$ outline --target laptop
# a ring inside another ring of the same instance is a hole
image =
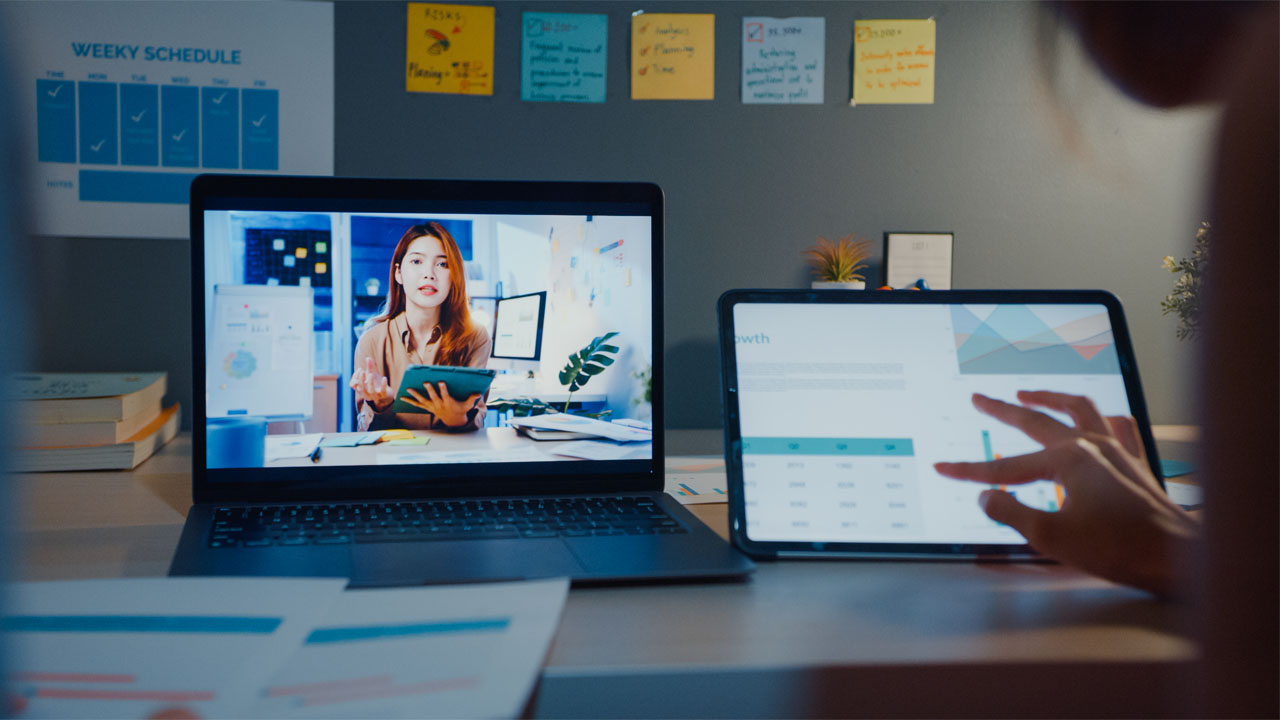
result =
[[[173,575],[341,576],[358,588],[564,576],[580,582],[743,577],[754,565],[664,492],[662,304],[663,194],[653,184],[455,181],[230,175],[205,175],[192,182],[190,207],[193,268],[194,376],[205,387],[193,395],[193,505],[169,571]],[[492,370],[486,392],[459,393],[430,383],[394,401],[407,368],[419,365]],[[540,440],[519,429],[523,422],[563,429]]]
[[[1016,404],[1018,390],[1045,390],[1089,397],[1104,416],[1131,415],[1137,420],[1150,469],[1159,482],[1162,474],[1120,301],[1103,291],[893,291],[885,292],[733,290],[719,299],[730,521],[733,542],[754,557],[831,557],[1028,559],[1036,556],[1019,533],[988,518],[977,505],[984,485],[941,477],[932,467],[938,461],[982,461],[1038,451],[1041,447],[1021,432],[975,410],[971,401],[975,392]],[[1066,491],[1051,481],[1004,487],[1023,503],[1048,512],[1061,508]],[[1048,412],[1066,425],[1074,425],[1068,416]]]

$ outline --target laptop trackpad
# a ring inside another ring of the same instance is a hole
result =
[[[352,547],[352,587],[397,586],[492,580],[512,580],[547,577],[582,576],[584,569],[560,539],[535,540],[512,540],[436,541],[416,543],[363,544]]]

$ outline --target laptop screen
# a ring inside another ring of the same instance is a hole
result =
[[[403,485],[454,487],[491,478],[584,480],[603,471],[653,477],[655,418],[652,381],[659,334],[661,195],[655,186],[632,184],[505,183],[212,177],[193,188],[193,237],[197,237],[197,367],[205,382],[203,402],[197,402],[197,466],[212,483],[278,483],[356,493],[393,494]]]
[[[867,293],[860,302],[740,302],[732,307],[733,355],[746,537],[764,543],[835,543],[863,549],[882,544],[923,544],[937,547],[1023,545],[1026,541],[1016,532],[985,517],[976,499],[985,486],[941,477],[932,467],[937,461],[981,461],[1037,451],[1041,447],[1020,432],[974,410],[974,392],[1015,403],[1019,390],[1047,390],[1090,397],[1104,415],[1135,415],[1132,399],[1142,402],[1125,339],[1119,346],[1110,308],[1098,302],[993,302],[944,299],[947,293],[911,293],[909,298]],[[1049,512],[1062,507],[1063,489],[1050,481],[1006,487],[1020,502]]]

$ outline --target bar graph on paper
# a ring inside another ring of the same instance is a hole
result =
[[[728,501],[726,477],[723,459],[716,457],[669,457],[666,464],[665,491],[683,504],[723,503]]]

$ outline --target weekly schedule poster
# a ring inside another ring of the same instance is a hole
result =
[[[185,238],[189,233],[187,206],[191,178],[206,171],[332,175],[334,161],[333,6],[314,2],[224,3],[212,2],[104,2],[6,3],[0,7],[0,24],[23,30],[10,36],[13,77],[21,91],[18,107],[32,171],[32,184],[28,189],[35,232],[42,235]]]

